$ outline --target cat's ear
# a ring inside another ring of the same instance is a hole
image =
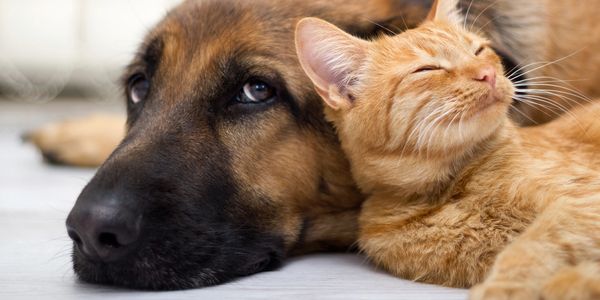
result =
[[[352,36],[331,24],[317,18],[306,18],[299,21],[296,31],[296,49],[302,67],[315,86],[317,91],[329,106],[336,110],[351,107],[354,97],[348,93],[348,88],[354,79],[353,75],[362,64],[366,58],[368,42]]]
[[[445,21],[457,25],[462,25],[464,22],[464,18],[459,10],[458,6],[459,0],[435,0],[427,18],[428,21]]]

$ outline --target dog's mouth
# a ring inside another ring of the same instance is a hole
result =
[[[284,241],[277,235],[250,225],[243,225],[230,221],[213,219],[204,221],[186,218],[181,216],[177,219],[159,219],[156,215],[166,214],[167,210],[152,209],[155,213],[147,214],[149,220],[140,234],[141,238],[134,247],[127,249],[120,249],[111,244],[105,246],[117,254],[106,257],[94,255],[85,245],[89,240],[83,241],[73,238],[73,268],[76,274],[83,282],[143,290],[177,290],[199,288],[225,283],[237,278],[275,269],[280,266],[284,256]]]
[[[277,269],[282,264],[283,256],[282,251],[274,250],[254,253],[238,254],[192,255],[194,254],[181,255],[189,259],[177,259],[166,257],[164,253],[159,253],[150,249],[143,249],[134,256],[125,258],[119,261],[108,263],[89,260],[84,256],[75,244],[73,248],[73,268],[79,279],[87,283],[107,285],[140,290],[178,290],[199,288],[221,284],[231,281],[238,278]],[[221,247],[226,249],[227,245]]]

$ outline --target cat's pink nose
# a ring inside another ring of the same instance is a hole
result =
[[[487,82],[493,88],[495,88],[496,84],[496,80],[497,76],[495,68],[491,66],[487,66],[478,70],[475,77],[474,76],[474,80],[483,82]]]

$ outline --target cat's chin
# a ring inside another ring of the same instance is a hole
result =
[[[489,122],[496,123],[493,121],[502,120],[507,117],[510,106],[512,102],[511,97],[495,92],[490,92],[489,94],[484,96],[475,104],[470,109],[466,119],[470,120],[477,123],[481,122],[485,126]]]
[[[485,139],[497,132],[499,128],[503,126],[508,118],[508,113],[511,102],[505,97],[498,97],[498,95],[491,95],[489,99],[484,99],[472,107],[466,117],[458,124],[454,124],[460,133],[458,136],[461,137],[457,142],[462,145],[469,144],[473,144]]]

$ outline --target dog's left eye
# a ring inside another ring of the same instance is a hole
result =
[[[236,99],[237,102],[245,104],[250,104],[261,103],[267,101],[271,99],[275,96],[275,89],[268,84],[262,81],[258,80],[251,80],[246,82],[238,95]]]

